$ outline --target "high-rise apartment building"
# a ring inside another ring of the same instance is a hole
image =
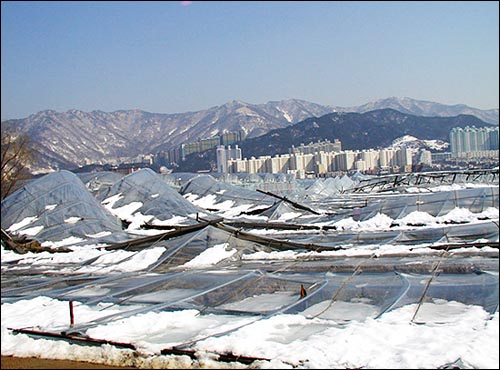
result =
[[[241,160],[242,156],[241,155],[241,149],[236,145],[234,149],[230,146],[226,149],[224,145],[219,145],[216,150],[217,164],[217,171],[220,173],[228,173],[228,160]]]
[[[494,127],[485,127],[477,128],[474,126],[466,126],[465,128],[457,127],[453,128],[450,132],[450,140],[451,152],[456,156],[463,156],[467,153],[472,153],[477,152],[481,153],[485,151],[498,150],[499,143],[498,145],[499,130],[498,126]]]

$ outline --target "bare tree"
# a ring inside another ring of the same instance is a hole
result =
[[[27,167],[34,158],[34,152],[30,144],[29,138],[24,134],[15,133],[13,130],[2,128],[1,133],[1,199],[3,199],[16,190],[21,181],[31,178],[31,175]]]

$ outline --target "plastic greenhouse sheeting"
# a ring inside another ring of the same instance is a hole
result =
[[[290,264],[286,270],[282,264],[280,269],[269,271],[241,269],[167,272],[160,274],[128,274],[76,280],[53,279],[51,290],[42,290],[40,294],[59,299],[70,300],[89,305],[99,303],[109,314],[91,322],[81,322],[70,330],[81,331],[145,312],[195,310],[202,315],[215,315],[246,317],[253,321],[279,314],[299,314],[309,318],[318,318],[332,320],[332,324],[340,325],[353,320],[361,321],[367,318],[376,318],[389,311],[405,305],[424,304],[424,309],[415,317],[419,320],[440,322],[453,319],[458,312],[426,312],[425,304],[451,301],[482,306],[488,312],[495,312],[498,308],[498,275],[483,271],[457,274],[412,274],[395,271],[375,273],[359,271],[352,273],[313,272],[297,272]],[[3,296],[13,295],[13,290],[6,289]],[[32,295],[25,294],[17,297],[25,299]],[[120,311],[113,310],[114,305],[120,305]],[[65,326],[51,330],[69,330]],[[432,279],[428,290],[427,285]]]
[[[82,181],[91,193],[96,197],[102,189],[108,188],[121,179],[125,175],[119,172],[105,171],[101,172],[94,172],[78,173],[76,174]]]
[[[490,207],[498,207],[499,201],[499,186],[483,186],[470,188],[438,191],[430,193],[406,193],[400,194],[396,193],[379,195],[367,194],[361,194],[340,195],[333,197],[326,197],[317,202],[312,200],[307,204],[314,209],[319,209],[336,214],[338,219],[352,217],[356,220],[366,220],[381,212],[392,218],[401,218],[414,211],[426,212],[434,216],[439,216],[447,213],[456,208],[465,208],[475,213],[479,213]],[[308,199],[302,198],[305,203]]]
[[[330,247],[342,246],[346,248],[365,245],[367,246],[394,245],[414,245],[438,243],[450,243],[471,242],[477,240],[496,242],[498,241],[498,225],[496,221],[485,220],[477,223],[456,225],[438,225],[431,227],[411,228],[395,230],[394,229],[384,230],[325,230],[318,232],[311,231],[307,232],[281,230],[273,229],[274,225],[269,227],[264,234],[269,237],[281,240],[292,240],[299,243]],[[246,231],[251,231],[252,225],[249,225]]]
[[[166,253],[159,257],[156,263],[150,267],[151,271],[157,273],[173,268],[181,268],[199,256],[210,249],[218,248],[227,252],[226,258],[217,262],[218,266],[231,265],[240,260],[242,255],[262,251],[270,252],[272,249],[260,244],[253,242],[239,239],[235,235],[208,225],[203,229],[174,239],[163,242],[160,246],[164,245],[167,249]]]
[[[204,174],[193,173],[179,172],[175,172],[177,173],[160,174],[160,176],[164,182],[165,182],[169,185],[177,190],[186,183],[195,177],[204,176]]]
[[[197,216],[202,214],[206,216],[206,212],[185,199],[180,194],[161,179],[158,174],[149,169],[143,169],[125,176],[109,187],[100,191],[96,198],[104,204],[108,204],[108,209],[119,216],[119,209],[129,206],[133,207],[126,216],[122,216],[126,222],[131,217],[140,214],[145,217],[145,222],[154,225],[190,225],[198,223]]]
[[[302,193],[307,193],[309,197],[313,197],[319,199],[329,196],[341,194],[353,188],[358,183],[347,176],[343,176],[341,177],[332,177],[325,179],[318,179]]]
[[[412,172],[408,173],[389,174],[381,176],[353,176],[353,180],[359,182],[351,192],[362,192],[369,193],[398,191],[399,192],[430,191],[434,188],[446,185],[468,186],[473,183],[493,184],[498,183],[499,178],[498,167],[489,169],[475,169],[451,171]]]
[[[2,229],[16,233],[23,233],[35,238],[40,241],[59,241],[72,237],[84,240],[90,239],[96,242],[115,242],[129,238],[122,231],[120,221],[100,205],[77,176],[68,171],[59,171],[44,176],[30,182],[6,198],[1,203],[1,221]],[[31,221],[22,227],[26,220]]]
[[[269,208],[278,201],[277,199],[268,195],[259,192],[238,187],[215,180],[211,175],[201,175],[193,178],[182,186],[179,191],[183,196],[204,208],[217,212],[219,214],[233,217],[241,214],[257,212]]]
[[[145,343],[156,352],[174,346],[196,350],[196,344],[208,338],[218,338],[255,323],[267,324],[266,319],[293,319],[270,343],[291,343],[310,339],[312,335],[337,328],[350,330],[358,323],[369,325],[389,313],[412,312],[412,323],[435,325],[458,322],[471,307],[486,315],[498,312],[499,293],[498,238],[499,188],[487,185],[422,193],[359,194],[337,193],[341,179],[318,183],[308,180],[301,197],[276,197],[224,182],[203,174],[180,175],[179,192],[169,183],[177,174],[160,175],[148,170],[140,170],[129,175],[87,174],[78,177],[66,171],[60,171],[30,182],[2,202],[2,228],[23,232],[35,229],[31,235],[49,243],[73,236],[78,238],[68,253],[28,253],[22,256],[6,250],[2,239],[2,304],[11,305],[42,299],[71,302],[75,309],[76,323],[69,325],[66,315],[36,326],[40,330],[121,342],[124,331],[112,330],[122,324],[128,332],[141,329],[140,337],[126,337],[134,345]],[[106,207],[129,222],[137,222],[139,231],[159,231],[145,228],[146,223],[164,226],[167,231],[143,238],[124,232],[125,227]],[[326,195],[313,194],[326,186],[335,189]],[[31,321],[20,327],[34,327]],[[147,322],[150,326],[137,328]]]
[[[323,214],[321,218],[317,218],[317,222],[334,222],[345,219],[350,218],[356,221],[366,221],[379,214],[383,214],[395,220],[403,218],[414,212],[424,212],[435,217],[443,216],[456,209],[466,209],[473,213],[480,213],[491,207],[498,208],[499,200],[499,186],[490,186],[452,190],[448,190],[431,193],[402,194],[366,195],[341,195],[325,198],[320,201],[314,201],[304,197],[300,199],[301,203]],[[303,216],[297,220],[303,219],[307,223],[313,223],[314,221]],[[280,217],[276,213],[273,218]]]

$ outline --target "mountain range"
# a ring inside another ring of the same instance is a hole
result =
[[[403,113],[424,116],[456,116],[462,114],[471,114],[490,124],[498,124],[498,109],[482,110],[462,105],[448,105],[406,98],[397,98],[393,97],[379,100],[355,107],[341,107],[327,106],[296,99],[273,101],[263,104],[249,104],[237,100],[201,111],[169,114],[161,113],[152,113],[139,110],[121,110],[113,112],[69,110],[65,112],[58,112],[51,110],[41,111],[26,118],[2,121],[2,127],[13,127],[29,136],[37,153],[38,161],[30,170],[69,169],[92,163],[101,164],[114,162],[144,154],[153,153],[178,146],[182,143],[191,142],[228,132],[243,130],[248,140],[262,136],[273,130],[286,128],[301,122],[331,114],[339,114],[347,112],[360,113],[387,108],[391,108]],[[343,146],[352,146],[347,139]],[[294,135],[301,135],[300,128]],[[310,140],[304,136],[303,141]]]
[[[391,108],[403,113],[420,116],[438,116],[442,117],[449,116],[455,116],[463,114],[476,116],[485,122],[498,125],[499,123],[499,112],[498,108],[494,109],[483,110],[470,107],[464,104],[448,105],[429,101],[417,100],[406,97],[403,98],[392,97],[384,99],[381,99],[358,106],[344,108],[338,107],[336,111],[353,112],[362,113],[378,109]]]
[[[250,138],[238,143],[244,157],[248,158],[266,155],[271,156],[288,153],[291,147],[326,140],[333,142],[336,138],[341,141],[343,150],[354,150],[371,149],[406,146],[411,147],[416,145],[432,151],[438,151],[446,149],[450,130],[454,127],[460,127],[471,126],[482,127],[491,125],[472,115],[461,115],[450,117],[426,117],[407,114],[390,108],[384,108],[363,113],[349,112],[335,112],[319,117],[312,117],[293,125],[284,128],[272,130],[265,134],[254,138]],[[206,151],[201,153],[194,153],[188,156],[177,171],[186,172],[211,169],[216,160],[214,151]]]
[[[394,140],[409,135],[419,139],[448,141],[450,130],[454,127],[477,126],[475,127],[490,126],[475,116],[467,115],[461,115],[450,117],[426,117],[407,114],[390,108],[369,111],[364,113],[348,112],[337,112],[318,117],[312,117],[286,128],[272,130],[265,134],[256,138],[251,138],[239,143],[243,153],[250,153],[254,156],[269,155],[287,153],[289,148],[303,144],[307,144],[327,139],[333,142],[336,138],[341,141],[343,150],[359,150],[371,148],[383,148],[391,146]]]

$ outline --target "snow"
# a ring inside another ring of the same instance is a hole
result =
[[[455,208],[445,215],[435,217],[426,212],[418,211],[414,211],[401,218],[395,220],[384,214],[378,213],[373,217],[364,221],[356,221],[351,217],[346,218],[336,222],[317,223],[313,224],[318,226],[333,225],[339,230],[364,231],[391,230],[407,229],[416,225],[436,226],[445,223],[464,223],[477,222],[482,219],[499,219],[499,210],[494,207],[489,207],[480,213],[475,213],[463,208]]]
[[[122,194],[120,193],[105,199],[101,203],[108,206],[108,207],[112,208],[115,203],[119,200],[123,198]]]
[[[355,221],[350,217],[339,221],[333,224],[339,230],[363,230],[367,231],[372,230],[389,229],[390,226],[393,220],[388,216],[384,214],[377,213],[377,215],[370,219],[366,221]]]
[[[81,220],[81,217],[79,217],[73,216],[75,217],[70,217],[64,220],[65,224],[66,223],[72,224],[77,222]]]
[[[394,149],[403,147],[412,148],[426,147],[429,149],[438,150],[442,150],[446,149],[450,144],[441,140],[429,140],[419,139],[413,136],[409,135],[405,135],[394,140],[388,148],[390,149]]]
[[[302,215],[301,213],[295,212],[286,212],[282,214],[281,214],[279,218],[275,221],[280,222],[284,222],[298,217]]]
[[[226,250],[229,245],[228,243],[222,243],[224,244],[219,244],[207,249],[191,260],[180,267],[197,268],[203,268],[208,267],[217,263],[225,259],[231,257],[235,252],[236,254],[236,249]]]
[[[398,219],[398,223],[401,225],[428,225],[432,224],[436,222],[436,218],[426,212],[417,211],[413,211],[406,216],[400,219]]]
[[[112,233],[108,231],[104,231],[94,234],[86,234],[87,237],[94,238],[100,238],[106,236],[113,234]]]
[[[274,360],[257,362],[257,368],[406,368],[436,368],[460,360],[464,368],[498,369],[499,353],[499,312],[489,315],[478,306],[469,306],[454,302],[437,302],[425,305],[421,311],[423,315],[447,314],[451,319],[446,322],[432,325],[414,324],[411,319],[416,309],[416,305],[409,305],[385,314],[376,320],[371,318],[361,321],[354,321],[344,326],[332,326],[328,320],[283,314],[260,320],[247,317],[235,318],[213,315],[200,316],[198,310],[188,310],[140,314],[90,329],[87,334],[91,337],[133,343],[138,349],[134,356],[132,350],[115,348],[111,346],[88,347],[43,339],[34,339],[24,334],[13,334],[7,327],[41,327],[66,325],[69,318],[68,302],[42,296],[2,305],[2,355],[28,356],[57,359],[87,360],[110,365],[133,366],[141,368],[165,368],[173,362],[187,368],[199,367],[199,363],[186,357],[163,356],[159,354],[161,349],[182,343],[194,336],[201,339],[194,348],[201,353],[227,351],[244,355],[248,354]],[[111,307],[101,311],[105,306],[100,304],[92,306],[74,302],[75,323],[91,321],[108,314],[120,312],[120,306]],[[211,368],[233,367],[229,364],[208,362],[204,366]],[[222,336],[213,335],[230,329],[237,329]]]
[[[217,203],[217,196],[214,194],[210,194],[205,196],[201,198],[194,194],[188,193],[184,197],[195,205],[205,209],[229,210],[235,202],[228,200],[223,202]]]
[[[267,208],[267,206],[255,206],[252,204],[241,204],[237,206],[234,206],[235,202],[231,200],[227,200],[220,202],[218,202],[216,194],[222,194],[226,191],[224,190],[220,191],[215,194],[209,194],[201,198],[194,194],[190,193],[185,194],[183,197],[195,205],[204,209],[214,210],[219,216],[226,218],[233,218],[242,214],[242,213],[251,211],[256,209]]]
[[[410,246],[397,244],[395,245],[386,245],[382,246],[376,245],[368,245],[361,249],[350,248],[341,250],[316,252],[315,251],[305,252],[300,252],[288,250],[286,251],[279,251],[267,252],[261,251],[245,255],[241,258],[245,260],[300,260],[306,258],[350,257],[382,257],[386,255],[402,254],[413,255],[421,254],[422,255],[437,255],[441,252],[432,249],[433,244],[425,244],[417,247],[413,245]],[[452,253],[457,254],[468,251],[470,252],[470,248],[464,248],[463,250],[459,249],[454,249]],[[485,247],[480,250],[485,253],[498,252],[493,248],[489,248]]]
[[[34,236],[38,234],[44,227],[42,226],[38,226],[34,227],[22,230],[18,233],[29,236]]]
[[[114,208],[113,207],[116,202],[122,198],[121,193],[108,198],[101,202],[105,208],[109,210],[112,214],[120,219],[130,222],[129,226],[127,227],[127,231],[132,233],[149,234],[149,235],[158,233],[158,230],[146,230],[138,231],[141,227],[143,225],[149,222],[154,219],[154,215],[144,215],[140,212],[135,212],[143,206],[143,202],[131,202],[127,204],[120,207]],[[155,193],[151,196],[154,197]]]
[[[7,230],[9,232],[15,232],[24,227],[37,220],[39,218],[36,216],[32,216],[34,217],[27,217],[25,218],[21,221],[10,226]]]
[[[71,236],[71,237],[66,238],[58,242],[56,242],[46,241],[42,243],[42,246],[57,248],[61,247],[75,244],[84,241],[84,239],[76,237]]]
[[[137,210],[143,206],[143,202],[132,202],[128,204],[121,207],[116,208],[112,208],[110,205],[106,205],[106,208],[111,211],[111,213],[121,219],[124,219],[128,221],[133,218],[132,216],[136,210]]]
[[[188,220],[188,218],[183,216],[174,216],[171,218],[166,220],[162,220],[154,219],[152,222],[153,225],[160,226],[170,226],[181,225]]]
[[[114,272],[130,272],[143,270],[158,260],[159,257],[165,252],[165,248],[161,247],[148,248],[150,249],[137,252],[131,252],[120,250],[104,254],[99,257],[88,266],[84,266],[76,272],[89,273],[89,272],[102,274]]]
[[[417,193],[421,192],[425,193],[432,192],[441,192],[459,190],[468,188],[481,187],[489,187],[487,186],[495,187],[499,187],[496,185],[486,185],[482,184],[480,185],[471,183],[459,184],[454,183],[454,184],[445,185],[441,185],[426,187],[407,187],[404,192],[411,193]]]
[[[290,116],[287,112],[283,110],[278,107],[275,108],[282,113],[284,118],[289,122],[291,123],[292,121],[292,117],[290,117]]]

